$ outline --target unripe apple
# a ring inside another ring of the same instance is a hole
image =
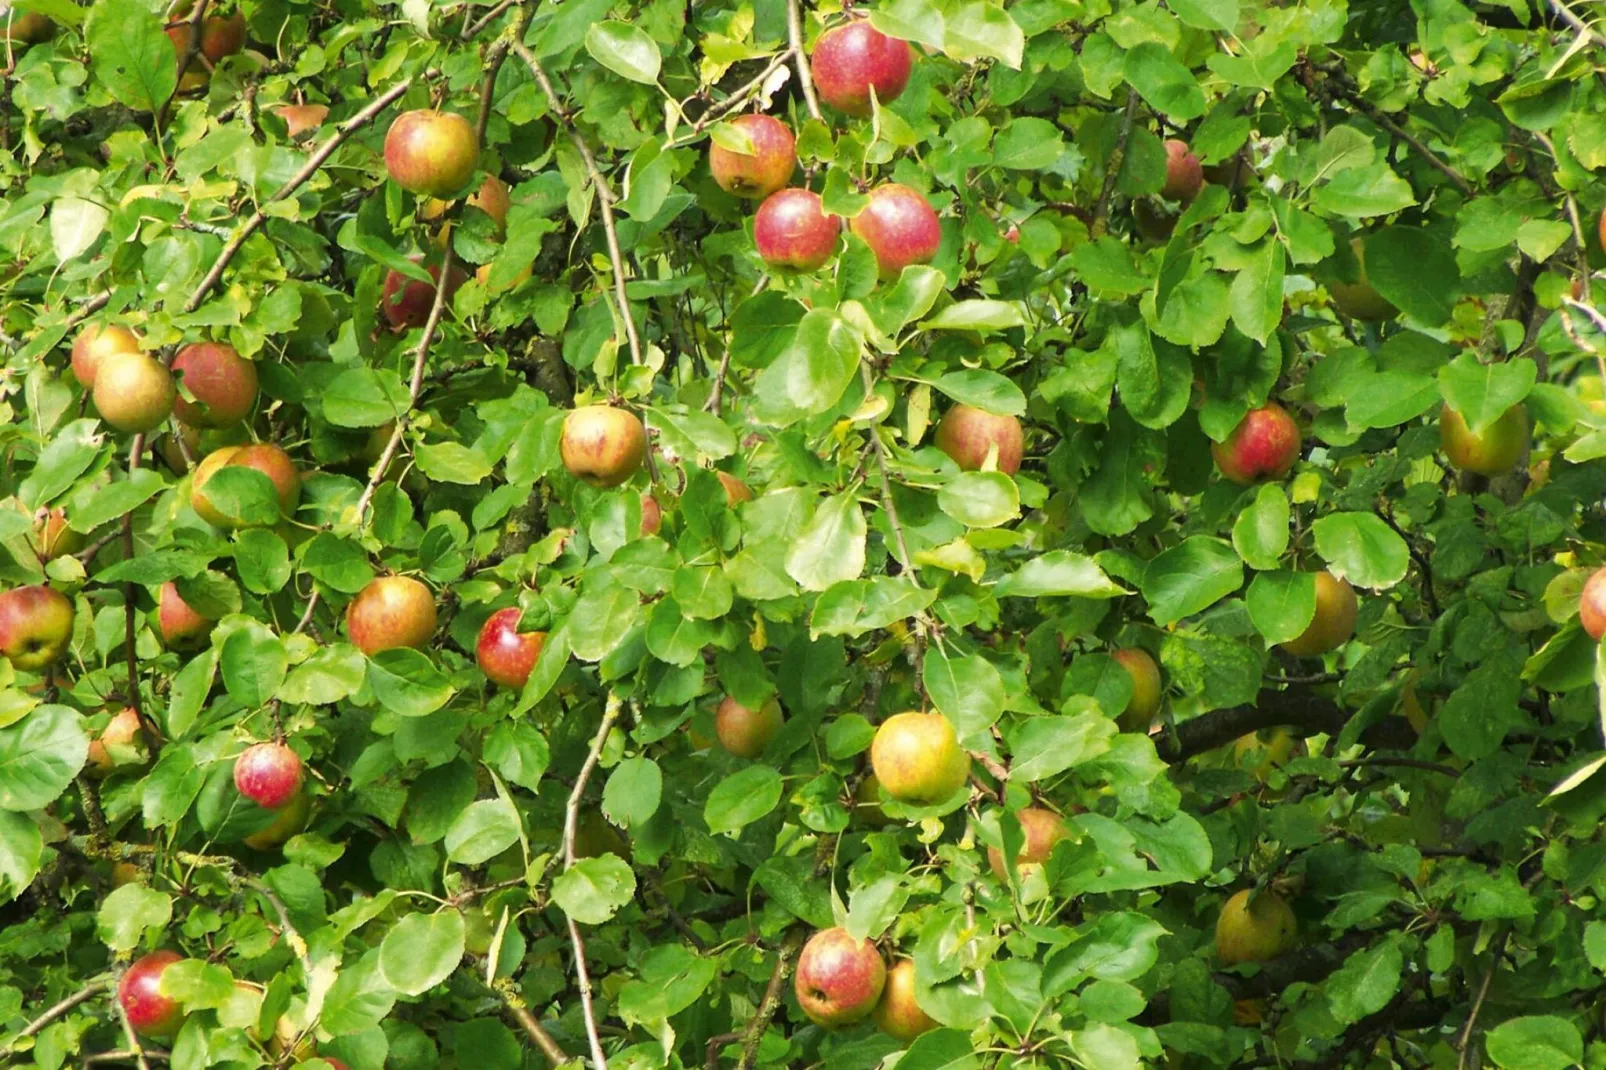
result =
[[[117,352],[104,355],[97,364],[93,394],[94,404],[104,422],[118,430],[126,432],[144,432],[154,429],[167,419],[174,407],[176,391],[172,376],[160,361],[139,352]]]
[[[1023,845],[1015,860],[1016,869],[1029,865],[1041,865],[1049,858],[1055,845],[1070,834],[1062,817],[1052,811],[1035,807],[1026,807],[1017,812],[1015,816],[1020,824],[1024,839]],[[998,847],[988,847],[987,852],[990,869],[1001,880],[1007,880],[1003,854]]]
[[[285,122],[287,135],[292,139],[297,139],[303,134],[317,131],[327,119],[329,108],[321,104],[282,104],[273,108],[274,113]]]
[[[1593,572],[1584,585],[1581,595],[1579,610],[1580,623],[1586,633],[1594,640],[1599,641],[1606,632],[1606,567]]]
[[[114,889],[129,884],[142,882],[144,874],[138,865],[132,862],[122,861],[113,864],[111,872],[111,878]]]
[[[508,607],[495,612],[484,622],[476,644],[476,659],[481,670],[491,681],[507,688],[518,690],[524,687],[545,644],[547,633],[539,631],[521,632],[517,629],[523,613],[518,607]]]
[[[1301,436],[1297,423],[1282,407],[1274,402],[1269,402],[1262,408],[1250,410],[1224,441],[1211,446],[1212,455],[1221,474],[1233,482],[1248,485],[1263,479],[1279,479],[1287,475],[1300,454]]]
[[[872,190],[864,207],[850,222],[851,231],[866,242],[876,259],[880,276],[885,280],[896,279],[905,266],[929,263],[935,256],[941,243],[941,228],[937,215],[924,195],[911,187],[895,183],[886,183]]]
[[[646,457],[647,445],[646,431],[639,418],[624,409],[606,405],[589,405],[574,409],[565,417],[560,440],[560,455],[566,469],[571,475],[595,486],[606,488],[617,486],[629,480],[641,467]]]
[[[1473,433],[1462,415],[1447,404],[1441,410],[1440,427],[1441,446],[1449,463],[1456,468],[1485,476],[1499,476],[1511,471],[1520,461],[1529,443],[1530,431],[1526,406],[1520,403],[1513,406],[1480,433]]]
[[[886,981],[885,963],[876,947],[868,940],[855,940],[844,928],[830,928],[815,933],[804,946],[798,960],[793,990],[803,1011],[811,1021],[828,1029],[860,1021],[872,1012],[882,995]]]
[[[54,664],[65,652],[71,640],[75,615],[74,603],[67,596],[45,585],[28,585],[0,593],[0,654],[9,659],[16,669],[33,672]]]
[[[1164,145],[1166,153],[1166,178],[1161,192],[1166,199],[1190,203],[1199,193],[1204,182],[1201,162],[1186,142],[1175,139],[1167,139]]]
[[[661,530],[662,518],[662,508],[654,496],[648,494],[641,497],[641,514],[640,535],[644,537],[656,535]]]
[[[971,758],[960,746],[953,724],[940,713],[903,712],[890,717],[878,729],[871,745],[871,764],[884,794],[900,801],[928,806],[945,800],[966,783],[970,770]]]
[[[1139,648],[1127,648],[1113,651],[1110,656],[1126,670],[1132,682],[1131,698],[1117,719],[1120,728],[1127,732],[1142,733],[1147,731],[1161,704],[1163,687],[1159,666],[1148,652]]]
[[[49,39],[54,35],[55,26],[45,15],[35,12],[19,12],[12,9],[9,3],[0,1],[0,42],[10,41],[14,44],[27,44],[40,43]]]
[[[1229,966],[1247,962],[1265,962],[1294,950],[1298,943],[1297,922],[1292,910],[1282,898],[1270,890],[1263,890],[1257,895],[1246,889],[1232,895],[1222,907],[1216,927],[1216,946],[1218,957],[1223,965]]]
[[[168,966],[183,960],[183,956],[168,950],[159,950],[145,955],[132,963],[124,973],[117,986],[116,997],[129,1025],[142,1037],[163,1039],[176,1035],[185,1018],[181,1004],[160,992],[160,979]]]
[[[1352,319],[1375,322],[1389,320],[1398,315],[1398,309],[1378,292],[1369,282],[1364,264],[1364,243],[1360,237],[1351,239],[1351,246],[1357,261],[1359,272],[1357,281],[1353,283],[1329,282],[1327,287],[1335,308],[1342,314]]]
[[[286,804],[266,827],[244,839],[244,844],[256,850],[268,850],[282,845],[305,827],[311,808],[311,799],[307,793],[301,792]]]
[[[912,68],[912,51],[908,42],[881,34],[864,19],[825,31],[817,41],[811,57],[811,71],[820,99],[833,108],[853,116],[870,115],[872,93],[883,106],[895,100],[907,86]]]
[[[1233,758],[1236,765],[1243,768],[1246,762],[1254,761],[1246,770],[1264,785],[1274,771],[1287,763],[1294,754],[1296,742],[1285,728],[1276,727],[1262,732],[1250,732],[1235,740],[1233,746]]]
[[[174,412],[184,423],[201,428],[216,428],[239,422],[250,415],[258,396],[258,372],[254,362],[241,357],[233,347],[224,343],[205,342],[188,345],[179,350],[172,363],[172,371],[179,375],[182,388],[195,398],[193,402],[180,395],[174,403]]]
[[[751,489],[746,483],[734,476],[724,471],[716,471],[716,475],[724,489],[728,505],[733,507],[740,503],[752,500],[753,494]]]
[[[1023,458],[1024,434],[1019,420],[1015,416],[995,414],[967,404],[955,404],[939,422],[934,438],[935,445],[963,471],[977,471],[982,468],[992,448],[997,448],[996,466],[998,471],[1011,475],[1018,472]]]
[[[75,339],[71,348],[71,372],[81,385],[87,389],[93,387],[98,363],[107,355],[113,353],[140,353],[140,338],[134,331],[122,326],[92,324],[82,329]]]
[[[721,188],[735,196],[757,200],[765,198],[786,186],[796,168],[797,161],[794,136],[786,125],[768,114],[748,113],[729,121],[730,125],[751,141],[752,152],[733,150],[715,142],[710,144],[709,167],[714,180]]]
[[[167,582],[160,589],[158,599],[158,630],[165,645],[174,650],[199,645],[210,635],[217,622],[200,614],[183,599],[174,582]]]
[[[1358,613],[1358,602],[1352,585],[1346,580],[1339,579],[1326,570],[1315,572],[1316,594],[1316,611],[1312,621],[1299,636],[1280,645],[1287,652],[1299,657],[1319,656],[1333,650],[1347,642],[1354,634]]]
[[[303,761],[295,751],[282,742],[265,742],[249,746],[236,758],[233,769],[233,781],[239,793],[266,809],[277,810],[287,806],[300,792],[303,781]]]
[[[348,606],[346,617],[348,634],[354,644],[368,656],[394,648],[423,648],[433,639],[437,620],[436,600],[428,587],[418,580],[404,576],[383,576],[370,581]]]
[[[760,757],[782,727],[783,716],[778,702],[771,700],[756,711],[744,706],[731,697],[726,695],[717,707],[715,714],[715,730],[719,743],[729,753],[740,758],[753,759]]]
[[[133,707],[125,707],[114,715],[100,735],[89,743],[85,768],[104,777],[116,768],[116,760],[109,747],[126,748],[134,746],[141,736],[141,726],[138,712]]]
[[[906,1044],[940,1025],[919,1007],[915,997],[915,965],[912,959],[899,959],[887,972],[883,993],[873,1012],[873,1021],[884,1033]]]
[[[31,538],[31,542],[40,559],[47,562],[57,557],[74,553],[83,547],[83,536],[70,528],[63,507],[40,510],[36,513]]]
[[[840,217],[824,213],[820,196],[807,188],[780,189],[768,196],[760,206],[754,220],[754,236],[757,252],[769,267],[807,272],[816,270],[825,264],[836,251],[842,226]]]
[[[478,164],[479,150],[474,127],[466,118],[455,113],[420,109],[402,113],[391,124],[385,139],[384,158],[389,176],[405,189],[420,195],[444,198],[459,192],[472,176]]]
[[[403,330],[424,326],[433,308],[436,291],[439,285],[441,266],[438,261],[424,265],[432,281],[427,283],[407,276],[398,271],[387,271],[382,288],[381,312],[394,330]],[[449,308],[455,293],[467,279],[466,273],[454,262],[446,283],[445,308]],[[424,257],[414,256],[410,258],[416,263],[424,263]]]
[[[872,773],[865,776],[859,783],[854,794],[854,811],[860,821],[869,828],[880,828],[886,826],[890,821],[882,808],[883,796],[878,778]]]

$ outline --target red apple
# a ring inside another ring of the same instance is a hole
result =
[[[523,689],[544,646],[548,634],[540,631],[521,632],[517,630],[523,612],[515,606],[495,611],[483,624],[476,645],[476,658],[481,671],[493,682],[510,689]]]
[[[929,1031],[940,1025],[921,1009],[915,999],[916,976],[915,963],[910,959],[900,959],[887,973],[883,994],[873,1013],[875,1024],[886,1034],[906,1044]]]
[[[624,409],[606,405],[589,405],[574,409],[565,417],[560,440],[560,454],[566,470],[575,477],[596,486],[605,488],[617,486],[629,480],[641,467],[646,457],[647,445],[646,431],[639,418]]]
[[[1581,626],[1592,639],[1599,641],[1606,632],[1606,568],[1601,568],[1590,575],[1583,588],[1580,601],[1579,616]]]
[[[437,613],[434,595],[422,582],[407,576],[383,576],[370,581],[348,606],[346,617],[348,634],[355,645],[368,656],[394,648],[421,648],[428,645],[435,632]]]
[[[116,760],[109,747],[126,748],[134,746],[141,737],[141,726],[138,712],[131,707],[124,707],[111,719],[98,737],[89,743],[86,769],[102,776],[112,773],[116,765]]]
[[[389,176],[405,189],[419,195],[445,197],[458,193],[473,175],[478,163],[479,151],[475,129],[468,119],[455,113],[421,109],[402,113],[392,123],[387,133],[384,146],[384,159]]]
[[[244,838],[244,844],[256,850],[266,850],[280,846],[305,827],[311,808],[311,800],[307,793],[301,792],[291,799],[263,829]]]
[[[844,929],[832,928],[816,932],[804,946],[798,960],[794,989],[802,1010],[813,1022],[828,1029],[857,1022],[869,1015],[880,999],[886,982],[885,963],[876,947],[869,940],[856,940]]]
[[[878,729],[871,745],[871,764],[884,795],[900,801],[921,805],[935,804],[946,799],[965,784],[969,775],[971,761],[968,753],[961,748],[953,724],[940,713],[905,712],[889,717]]]
[[[994,414],[970,405],[957,404],[948,411],[940,422],[934,437],[935,445],[963,471],[980,471],[995,446],[997,470],[1010,475],[1017,473],[1022,461],[1024,445],[1023,428],[1015,416]]]
[[[1197,196],[1203,184],[1203,175],[1201,162],[1186,142],[1169,138],[1165,143],[1167,161],[1165,182],[1161,195],[1170,200],[1190,202]]]
[[[395,270],[387,271],[382,288],[381,312],[392,328],[398,330],[421,327],[426,323],[433,306],[440,277],[440,262],[433,262],[425,265],[432,281],[428,283],[411,278]],[[448,309],[457,290],[466,281],[467,275],[454,263],[446,285],[445,301]],[[416,263],[424,263],[424,257],[414,256],[410,258]]]
[[[94,386],[96,370],[101,359],[109,353],[140,353],[140,337],[129,328],[113,325],[98,325],[92,324],[82,329],[71,346],[71,370],[80,385],[88,389]]]
[[[1313,657],[1327,653],[1344,644],[1354,635],[1358,613],[1358,602],[1352,586],[1347,580],[1340,580],[1324,569],[1315,573],[1316,589],[1316,610],[1312,621],[1300,635],[1294,639],[1280,644],[1285,651],[1298,657]]]
[[[709,153],[709,167],[715,182],[728,193],[748,199],[763,199],[786,186],[797,166],[794,135],[787,126],[768,114],[748,113],[730,121],[728,125],[746,137],[753,147],[751,152],[734,150],[712,142]]]
[[[322,127],[328,115],[328,107],[321,104],[282,104],[273,108],[274,113],[285,122],[287,135],[292,139],[299,139],[304,133],[315,132]]]
[[[201,51],[197,50],[196,54],[191,57],[178,83],[178,90],[188,91],[205,87],[209,83],[210,72]],[[183,61],[183,57],[189,54],[191,35],[191,28],[188,21],[166,26],[165,33],[170,41],[174,51],[175,70]]]
[[[1052,811],[1035,807],[1026,807],[1015,814],[1021,827],[1024,843],[1015,859],[1017,871],[1025,865],[1040,865],[1048,860],[1055,845],[1069,834],[1062,816]],[[1007,880],[1002,850],[990,846],[987,851],[990,869],[1001,880]]]
[[[643,537],[655,535],[661,530],[662,516],[662,508],[654,496],[647,494],[641,498],[641,518],[640,533]]]
[[[1263,479],[1278,479],[1286,475],[1300,455],[1301,437],[1299,428],[1287,411],[1273,401],[1263,407],[1249,411],[1224,441],[1211,446],[1212,455],[1223,476],[1236,483],[1247,485]]]
[[[168,966],[183,960],[183,956],[168,950],[159,950],[145,955],[132,963],[119,980],[116,993],[119,1004],[135,1032],[147,1038],[163,1039],[176,1035],[185,1018],[181,1004],[160,992],[160,978]]]
[[[811,70],[820,99],[835,109],[854,116],[870,115],[872,90],[876,99],[884,106],[897,98],[907,86],[912,68],[912,50],[907,42],[881,34],[864,19],[825,31],[817,40],[811,58]]]
[[[242,12],[238,10],[226,17],[209,17],[203,22],[201,52],[214,66],[228,56],[239,52],[243,49],[246,38],[246,23]]]
[[[184,600],[173,582],[167,582],[160,589],[158,600],[158,630],[165,645],[177,649],[199,644],[209,636],[217,622],[199,614]]]
[[[233,780],[239,793],[266,809],[277,810],[287,805],[299,794],[303,781],[303,763],[299,755],[286,744],[280,742],[257,743],[247,748],[236,758],[233,770]]]
[[[808,271],[817,270],[829,260],[837,248],[842,222],[839,217],[825,213],[819,195],[807,189],[790,188],[777,191],[764,200],[755,217],[754,238],[758,254],[769,267]]]
[[[1517,467],[1529,443],[1530,429],[1526,406],[1520,403],[1513,406],[1480,433],[1473,433],[1462,415],[1447,404],[1442,408],[1440,422],[1441,446],[1449,463],[1459,469],[1490,477],[1504,474]]]
[[[83,546],[83,536],[70,528],[63,507],[49,508],[36,512],[31,541],[40,559],[47,562],[57,557],[77,552]]]
[[[181,386],[197,400],[192,402],[180,394],[174,404],[174,412],[184,423],[201,428],[216,428],[239,422],[250,415],[258,396],[258,372],[254,362],[241,357],[233,347],[224,343],[204,342],[185,346],[176,354],[171,370],[180,376]]]
[[[511,208],[511,198],[507,185],[499,178],[488,174],[478,190],[467,199],[467,204],[483,211],[493,219],[499,233],[505,231]],[[432,220],[441,216],[450,208],[451,202],[431,197],[421,205],[420,214],[423,218]],[[440,240],[443,245],[449,237],[450,227],[442,227]]]
[[[75,605],[67,596],[45,585],[30,585],[12,589],[0,595],[0,654],[9,659],[15,668],[31,672],[48,667],[62,657],[71,641],[75,616]]]
[[[160,361],[139,352],[115,352],[102,356],[96,367],[93,400],[102,420],[115,429],[126,432],[144,432],[154,429],[167,419],[174,406],[176,391],[172,376]]]
[[[196,513],[209,523],[229,531],[248,526],[242,518],[224,512],[206,496],[205,487],[213,475],[223,467],[248,467],[260,472],[273,483],[283,517],[292,517],[298,506],[301,493],[301,475],[293,460],[283,449],[273,444],[261,443],[240,447],[223,447],[210,454],[199,462],[191,482],[191,504]]]
[[[905,266],[929,263],[935,256],[941,243],[941,228],[937,215],[924,195],[911,187],[895,183],[888,183],[877,187],[868,194],[868,202],[850,222],[850,229],[868,244],[876,259],[882,279],[896,279]]]
[[[744,706],[727,695],[717,707],[715,714],[715,731],[720,745],[729,753],[738,757],[754,759],[760,756],[782,727],[783,717],[779,704],[772,699],[756,711]]]

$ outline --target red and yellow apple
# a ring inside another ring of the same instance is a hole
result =
[[[370,581],[348,606],[346,616],[348,634],[353,644],[368,655],[395,648],[421,648],[428,645],[434,634],[437,620],[437,610],[434,595],[422,582],[407,576],[382,576]]]
[[[948,798],[966,784],[972,759],[961,747],[952,723],[940,713],[903,712],[888,718],[877,730],[871,745],[871,763],[883,794],[900,801],[921,805],[935,804]]]

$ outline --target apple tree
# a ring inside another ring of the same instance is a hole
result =
[[[1547,1070],[1606,1065],[1606,786],[1600,641],[1606,630],[1606,181],[1606,12],[1581,0],[713,0],[92,0],[0,2],[0,407],[0,1062],[25,1067],[610,1068],[1363,1067]]]

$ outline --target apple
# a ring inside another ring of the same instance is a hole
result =
[[[71,641],[75,616],[75,605],[67,596],[45,585],[28,585],[0,593],[0,654],[9,659],[15,668],[30,672],[45,668],[60,659]]]
[[[804,1013],[811,1021],[828,1029],[860,1021],[871,1013],[882,995],[886,981],[885,963],[876,947],[868,940],[856,940],[843,928],[831,928],[816,932],[805,944],[799,957],[794,982],[795,995]]]
[[[184,423],[201,428],[216,428],[239,422],[251,414],[258,396],[258,372],[254,362],[241,357],[233,347],[224,343],[204,342],[185,346],[179,350],[172,363],[172,371],[180,376],[180,385],[197,400],[191,401],[180,394],[174,404],[174,412]]]
[[[944,415],[937,428],[934,438],[935,445],[964,471],[981,470],[993,447],[997,449],[996,462],[997,470],[1012,476],[1019,470],[1023,458],[1024,435],[1021,423],[1015,416],[995,414],[967,404],[956,404]]]
[[[327,118],[329,110],[325,104],[283,104],[274,107],[272,112],[285,122],[287,135],[292,139],[298,139],[301,135],[319,130]]]
[[[267,742],[250,745],[236,758],[233,768],[233,781],[239,793],[266,809],[277,810],[286,806],[300,793],[304,776],[302,758],[283,742]]]
[[[1027,806],[1016,813],[1024,838],[1024,844],[1015,859],[1016,870],[1028,865],[1040,865],[1048,860],[1055,845],[1070,834],[1062,817],[1050,810]],[[1001,880],[1007,879],[1002,850],[996,847],[989,847],[987,853],[990,869]]]
[[[381,311],[392,328],[398,330],[422,327],[427,321],[434,304],[435,296],[439,283],[441,266],[438,261],[425,264],[432,281],[427,283],[407,276],[396,270],[387,271],[382,288]],[[445,300],[448,308],[458,288],[468,279],[466,273],[454,262],[446,284]],[[425,263],[423,256],[412,256],[411,260],[416,263]]]
[[[257,832],[244,838],[244,844],[256,850],[266,850],[280,846],[305,827],[311,808],[311,799],[307,793],[301,792],[280,809],[269,824]]]
[[[966,783],[970,771],[971,757],[960,747],[953,724],[940,713],[903,712],[890,717],[878,729],[871,745],[871,763],[884,795],[904,802],[927,805],[945,800]]]
[[[887,972],[882,996],[872,1013],[874,1022],[884,1033],[906,1044],[912,1041],[922,1034],[938,1027],[938,1023],[921,1009],[915,998],[916,980],[915,963],[910,959],[899,959]]]
[[[133,962],[119,980],[116,991],[117,1000],[129,1024],[137,1034],[147,1038],[162,1039],[176,1035],[185,1018],[181,1004],[160,992],[160,979],[168,966],[183,960],[183,956],[169,950],[159,950],[145,955]]]
[[[347,629],[352,642],[365,654],[372,655],[385,650],[408,647],[421,648],[428,645],[435,632],[437,617],[434,595],[423,583],[410,577],[393,575],[376,578],[368,583],[349,604],[346,615]]]
[[[1301,436],[1298,425],[1285,409],[1274,402],[1268,402],[1262,408],[1250,410],[1223,442],[1211,444],[1211,453],[1221,474],[1233,482],[1248,485],[1263,479],[1279,479],[1287,475],[1300,454]]]
[[[727,125],[746,137],[752,148],[751,152],[735,150],[712,141],[709,152],[709,167],[714,180],[723,190],[737,197],[760,200],[785,187],[796,169],[797,161],[794,136],[786,125],[768,114],[748,113],[730,121]]]
[[[1161,195],[1172,201],[1190,202],[1199,194],[1204,182],[1201,161],[1191,150],[1186,142],[1176,139],[1167,139],[1164,144],[1166,155],[1166,176]]]
[[[140,337],[130,329],[114,325],[99,325],[91,324],[83,329],[76,337],[71,348],[71,371],[81,386],[88,389],[93,387],[97,368],[102,358],[111,353],[140,353]]]
[[[1222,907],[1215,930],[1217,955],[1222,964],[1229,966],[1249,962],[1265,962],[1294,950],[1298,944],[1297,921],[1290,906],[1274,892],[1265,889],[1257,894],[1247,888],[1232,895]]]
[[[492,681],[504,687],[517,690],[524,687],[545,644],[547,633],[539,631],[521,632],[517,630],[523,612],[517,607],[508,607],[491,614],[480,630],[476,646],[476,658],[481,671]]]
[[[595,486],[606,488],[617,486],[629,480],[641,467],[646,457],[647,445],[646,431],[639,418],[624,409],[606,405],[589,405],[574,409],[565,417],[560,440],[560,454],[565,468],[571,475]]]
[[[1461,414],[1446,404],[1441,411],[1440,426],[1441,446],[1449,463],[1459,469],[1490,477],[1504,474],[1514,469],[1521,459],[1529,443],[1530,429],[1526,406],[1520,403],[1510,408],[1480,433],[1473,433]]]
[[[136,863],[125,861],[121,861],[114,864],[111,871],[111,880],[114,888],[133,883],[143,883],[143,872]]]
[[[716,470],[716,474],[725,492],[728,506],[733,507],[740,503],[752,500],[753,494],[751,489],[745,482],[726,472]]]
[[[1322,655],[1344,644],[1354,635],[1358,612],[1358,602],[1352,585],[1346,580],[1338,579],[1325,569],[1315,573],[1316,593],[1316,610],[1312,621],[1299,636],[1280,645],[1286,652],[1299,657],[1310,657]]]
[[[205,495],[205,486],[216,472],[224,467],[244,466],[259,471],[273,483],[279,502],[281,514],[285,517],[293,516],[298,506],[301,493],[301,476],[292,458],[280,447],[265,442],[241,447],[227,446],[214,451],[198,463],[191,484],[191,506],[200,517],[217,527],[232,530],[247,526],[240,518],[225,513]]]
[[[746,707],[727,695],[719,704],[715,713],[715,730],[719,743],[729,753],[740,758],[753,759],[758,758],[778,733],[783,723],[783,715],[778,703],[772,699],[757,710]]]
[[[657,535],[661,529],[662,519],[662,508],[654,496],[649,494],[641,496],[641,516],[640,533],[642,537]]]
[[[935,257],[941,242],[941,228],[937,215],[924,195],[911,187],[896,183],[885,183],[868,193],[868,202],[850,222],[851,230],[867,243],[876,259],[880,276],[883,280],[896,279],[905,266],[927,263]]]
[[[811,56],[811,71],[820,99],[830,106],[849,115],[861,117],[871,114],[871,93],[884,106],[897,98],[907,86],[912,68],[912,49],[906,41],[886,36],[873,28],[868,21],[859,20],[826,31],[818,38]]]
[[[141,725],[138,712],[133,707],[124,707],[111,719],[98,737],[89,743],[86,765],[88,769],[101,776],[111,773],[116,766],[116,759],[109,748],[129,748],[135,746],[141,735]]]
[[[180,91],[189,91],[206,87],[210,78],[210,73],[199,49],[185,68],[177,86]],[[174,52],[175,70],[183,61],[183,57],[190,53],[191,28],[188,21],[167,26],[165,32],[172,45]]]
[[[1602,246],[1606,248],[1606,207],[1603,207],[1600,219],[1597,226],[1599,238]]]
[[[246,39],[246,23],[242,12],[237,10],[228,17],[209,17],[204,20],[201,41],[201,52],[214,66],[228,56],[239,52],[243,49]]]
[[[243,447],[237,446],[223,446],[209,453],[198,462],[191,480],[190,495],[191,506],[202,519],[216,527],[229,528],[232,522],[205,497],[204,486],[215,472],[228,464]]]
[[[165,645],[174,650],[199,645],[210,635],[217,622],[199,614],[183,599],[174,582],[166,582],[160,589],[158,597],[158,631]]]
[[[842,223],[840,217],[825,213],[820,196],[807,188],[780,189],[768,196],[760,206],[754,220],[754,240],[759,257],[771,268],[810,272],[818,269],[831,259],[838,245]]]
[[[104,422],[120,431],[141,433],[154,429],[167,419],[174,407],[176,391],[172,376],[159,360],[138,352],[114,352],[103,356],[97,364],[93,392],[94,404]]]
[[[47,562],[57,557],[74,553],[83,547],[83,536],[70,528],[63,507],[41,509],[36,513],[32,533],[31,542],[41,561]]]
[[[1601,568],[1592,573],[1585,583],[1581,595],[1579,609],[1579,621],[1585,632],[1594,640],[1599,641],[1606,632],[1606,568]]]
[[[1132,681],[1131,695],[1126,706],[1117,719],[1121,729],[1127,732],[1146,733],[1161,704],[1163,687],[1160,670],[1153,657],[1145,650],[1138,648],[1127,648],[1113,651],[1110,656],[1125,669]]]
[[[533,278],[533,265],[528,265],[516,273],[511,281],[505,286],[492,288],[491,280],[493,264],[488,263],[478,267],[475,272],[475,277],[484,288],[493,293],[498,293],[514,289]]]
[[[499,234],[505,232],[511,208],[511,199],[509,189],[501,179],[488,173],[478,190],[467,199],[467,204],[481,210],[491,217]],[[450,208],[451,202],[437,198],[429,198],[420,206],[420,214],[424,219],[431,220],[438,218]],[[450,224],[442,227],[436,239],[443,248],[450,238]]]
[[[8,41],[14,44],[30,44],[43,42],[54,35],[55,26],[45,15],[35,12],[20,12],[13,10],[9,3],[0,2],[0,42]]]
[[[871,828],[881,828],[890,823],[882,808],[883,798],[878,778],[872,773],[861,779],[854,793],[854,810],[862,823]]]
[[[1339,313],[1352,319],[1375,322],[1389,320],[1398,315],[1398,309],[1380,294],[1369,282],[1364,263],[1364,243],[1360,237],[1351,239],[1351,246],[1358,263],[1358,280],[1353,283],[1334,281],[1326,285],[1334,306]]]
[[[466,185],[478,165],[479,151],[475,129],[468,119],[456,113],[419,109],[402,113],[391,123],[384,142],[384,159],[389,177],[405,189],[419,195],[443,198],[456,194]]]
[[[1243,767],[1246,762],[1253,762],[1246,770],[1263,784],[1267,782],[1273,771],[1285,764],[1294,754],[1295,740],[1283,727],[1269,729],[1264,740],[1258,732],[1247,733],[1236,740],[1233,745],[1233,758],[1236,765]]]

